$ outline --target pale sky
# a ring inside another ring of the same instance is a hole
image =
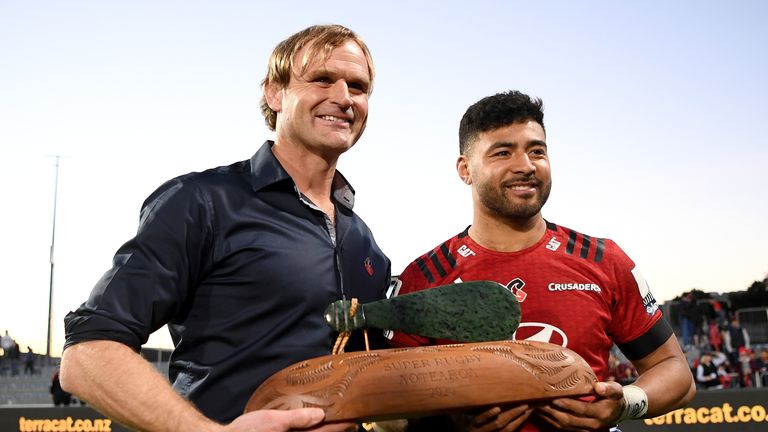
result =
[[[268,54],[279,41],[310,24],[339,23],[354,29],[369,45],[378,71],[366,134],[338,165],[357,191],[356,211],[366,220],[398,273],[415,258],[467,227],[471,221],[470,193],[455,173],[458,122],[467,107],[484,96],[514,88],[543,98],[554,189],[543,212],[546,219],[589,235],[614,239],[636,262],[660,302],[693,288],[722,292],[742,290],[768,273],[768,192],[768,107],[768,2],[758,1],[539,1],[408,1],[325,3],[321,2],[191,1],[0,1],[0,176],[2,243],[0,250],[0,333],[9,330],[22,346],[45,352],[55,171],[53,155],[61,155],[56,223],[52,353],[59,356],[64,339],[63,316],[85,300],[94,284],[109,267],[113,252],[136,232],[142,202],[158,185],[175,176],[249,158],[269,135],[258,107]],[[149,346],[171,346],[165,328],[151,337]]]

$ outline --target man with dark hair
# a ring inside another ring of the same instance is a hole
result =
[[[324,411],[316,407],[284,411],[263,410],[241,415],[251,393],[271,374],[303,359],[331,354],[335,336],[322,318],[325,307],[334,300],[358,298],[361,304],[382,299],[390,279],[390,262],[380,250],[366,224],[353,212],[354,190],[336,169],[337,159],[357,142],[365,127],[375,67],[365,44],[355,33],[341,25],[311,26],[280,43],[272,54],[264,81],[262,106],[268,126],[275,131],[275,142],[267,141],[251,159],[170,180],[151,195],[143,206],[138,234],[116,252],[112,269],[99,281],[88,300],[65,318],[67,340],[61,366],[62,387],[128,427],[150,431],[283,431],[316,427],[324,431],[337,431],[356,426],[348,423],[323,425]],[[167,323],[175,345],[169,366],[170,384],[136,353],[150,334]]]
[[[517,340],[535,340],[559,344],[575,351],[589,363],[600,380],[595,386],[596,398],[590,401],[565,398],[545,402],[491,408],[474,417],[464,417],[468,430],[518,430],[531,431],[556,429],[577,430],[605,430],[625,419],[656,416],[687,403],[695,393],[694,381],[679,345],[644,280],[631,259],[611,240],[592,237],[545,220],[540,212],[551,191],[551,175],[541,101],[517,91],[511,91],[484,98],[470,107],[462,118],[459,130],[460,152],[456,165],[460,179],[472,188],[473,222],[471,226],[414,261],[401,274],[398,295],[457,281],[493,280],[509,288],[521,304],[522,321],[513,338]],[[607,381],[609,351],[615,342],[641,375],[632,385],[623,386]],[[393,345],[414,346],[449,342],[400,333],[387,332]]]

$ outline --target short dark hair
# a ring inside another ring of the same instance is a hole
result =
[[[460,154],[466,154],[470,146],[477,138],[480,133],[490,131],[519,122],[530,120],[536,121],[544,129],[543,116],[543,103],[541,99],[531,97],[519,91],[511,90],[483,98],[469,107],[460,121],[459,134]]]

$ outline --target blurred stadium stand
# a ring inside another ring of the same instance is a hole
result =
[[[50,388],[53,376],[58,368],[60,359],[55,357],[50,359],[38,354],[35,364],[35,374],[24,374],[22,368],[19,374],[13,376],[9,368],[0,368],[0,406],[10,405],[25,406],[53,406]],[[163,376],[167,377],[169,360],[171,351],[166,349],[142,348],[141,355],[153,364]]]

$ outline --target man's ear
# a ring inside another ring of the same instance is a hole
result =
[[[472,184],[471,176],[469,168],[469,161],[465,155],[460,155],[456,162],[456,166],[457,172],[459,176],[465,184],[470,185]]]
[[[268,82],[264,84],[263,91],[267,104],[272,110],[276,112],[280,112],[282,108],[283,88],[279,85],[272,82]]]

